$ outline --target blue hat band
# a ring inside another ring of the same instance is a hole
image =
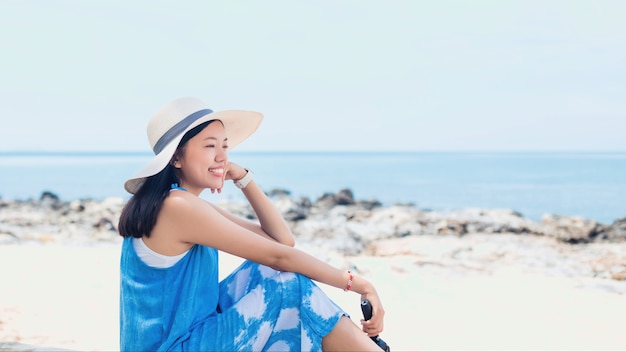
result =
[[[179,135],[187,129],[192,123],[196,121],[200,118],[209,114],[214,111],[210,109],[203,109],[189,115],[177,123],[164,133],[155,144],[153,150],[155,155],[160,153],[165,147],[167,145]]]

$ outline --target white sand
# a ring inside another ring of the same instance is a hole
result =
[[[626,296],[592,288],[577,288],[577,283],[569,279],[527,274],[509,268],[490,276],[480,274],[462,275],[413,266],[411,257],[377,258],[359,257],[348,259],[377,286],[386,310],[386,330],[380,335],[391,347],[392,351],[437,350],[626,350],[626,339],[623,331],[626,314]],[[87,247],[26,245],[22,246],[4,245],[0,250],[0,340],[80,350],[107,351],[118,349],[118,280],[119,247],[115,244]],[[357,321],[361,317],[358,295],[322,285],[323,289]],[[239,259],[223,256],[222,273],[238,265]]]

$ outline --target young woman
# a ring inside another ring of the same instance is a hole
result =
[[[121,257],[120,311],[120,345],[122,351],[156,350],[161,351],[318,350],[381,351],[369,337],[382,332],[384,311],[375,289],[368,281],[348,271],[335,268],[295,248],[293,236],[280,214],[254,180],[251,171],[229,161],[227,152],[254,132],[262,120],[262,114],[246,111],[213,112],[202,102],[193,98],[181,98],[172,102],[159,111],[148,124],[148,138],[156,156],[143,169],[125,183],[125,189],[133,195],[120,216],[119,231],[124,238]],[[259,224],[237,217],[198,197],[205,189],[220,192],[226,180],[231,180],[244,194],[257,216]],[[363,333],[338,306],[329,299],[312,280],[357,293],[372,303],[374,316],[368,321],[361,321]],[[218,250],[248,259],[224,280],[218,283]]]

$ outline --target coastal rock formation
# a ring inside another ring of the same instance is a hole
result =
[[[611,224],[601,224],[592,219],[552,214],[545,214],[539,222],[533,221],[510,209],[479,209],[471,208],[448,211],[434,211],[418,209],[413,204],[400,204],[385,206],[375,200],[355,200],[351,191],[345,188],[335,194],[325,193],[314,202],[307,198],[293,199],[287,190],[273,190],[268,193],[275,205],[287,221],[295,236],[303,240],[332,239],[343,241],[350,238],[353,243],[338,243],[336,248],[349,254],[359,253],[369,242],[384,239],[426,235],[446,235],[463,236],[476,233],[495,234],[507,233],[550,237],[566,243],[577,244],[604,242],[617,243],[626,242],[626,218],[617,219]],[[7,201],[0,199],[0,242],[38,241],[44,242],[91,241],[108,241],[117,238],[117,225],[121,211],[125,203],[122,198],[107,198],[101,201],[87,199],[63,201],[51,192],[44,192],[39,199]],[[254,219],[255,215],[247,204],[232,202],[222,202],[218,204],[243,218]]]
[[[104,241],[110,241],[120,237],[117,233],[117,225],[120,213],[125,203],[122,198],[108,198],[101,201],[97,201],[88,199],[84,200],[62,201],[52,193],[44,192],[39,200],[24,200],[8,201],[0,200],[0,243],[16,243],[29,241],[63,243],[80,243]]]
[[[462,209],[450,211],[435,211],[420,209],[411,204],[400,204],[385,206],[375,200],[355,200],[352,191],[345,189],[335,193],[326,193],[313,202],[307,198],[294,199],[287,190],[271,190],[268,195],[287,221],[299,244],[321,255],[332,253],[343,256],[366,254],[380,256],[409,255],[417,258],[413,264],[454,266],[488,271],[505,262],[557,271],[564,275],[576,275],[626,281],[626,218],[617,219],[611,224],[602,224],[590,219],[552,214],[545,214],[540,222],[533,221],[510,209]],[[99,201],[89,199],[62,201],[52,192],[44,192],[38,200],[0,201],[0,243],[53,243],[92,244],[121,241],[116,228],[125,201],[120,198],[109,198]],[[254,219],[255,215],[246,203],[220,202],[220,206],[244,218]]]

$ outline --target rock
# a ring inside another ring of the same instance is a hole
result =
[[[20,239],[18,236],[11,232],[4,230],[0,229],[0,245],[5,244],[14,244],[19,243]]]
[[[622,242],[626,241],[626,218],[621,218],[615,220],[606,230],[602,235],[602,239],[612,242]]]
[[[335,196],[337,206],[338,205],[351,205],[355,204],[353,193],[350,189],[341,189]]]
[[[112,232],[117,231],[116,227],[110,219],[103,217],[101,217],[94,225],[93,223],[93,227],[98,229],[102,231],[103,230],[111,231]]]
[[[553,237],[565,242],[572,243],[584,243],[592,241],[598,234],[605,232],[605,231],[602,225],[597,223],[596,221],[575,216],[563,216],[551,214],[544,214],[541,220],[543,227],[543,233],[547,236]]]
[[[626,281],[626,271],[622,271],[618,272],[612,273],[611,278],[614,280],[622,281]]]
[[[80,200],[75,200],[71,202],[70,203],[69,207],[71,211],[79,213],[84,211],[85,209],[85,207]]]
[[[298,202],[289,197],[284,194],[282,194],[274,198],[273,203],[282,214],[286,221],[299,221],[304,219],[307,217],[309,208],[306,204],[311,204],[306,202]]]
[[[291,194],[292,193],[288,190],[284,189],[272,189],[267,193],[268,197],[273,198],[273,197],[282,196],[290,196]]]
[[[376,208],[382,207],[382,203],[381,202],[375,199],[371,199],[373,200],[369,200],[365,201],[365,200],[356,201],[356,205],[360,208],[367,210],[372,210]]]
[[[325,193],[316,200],[315,206],[323,208],[331,208],[338,205],[354,205],[355,203],[352,191],[349,189],[343,189],[338,192],[334,194],[332,193]]]
[[[43,202],[53,202],[55,203],[60,201],[60,198],[56,194],[49,191],[43,191],[40,197],[40,201]]]

